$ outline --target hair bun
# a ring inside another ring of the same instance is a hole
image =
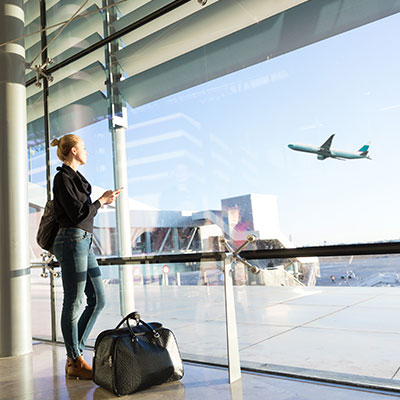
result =
[[[60,142],[60,140],[56,138],[55,139],[54,138],[50,144],[52,145],[50,146],[58,146]]]

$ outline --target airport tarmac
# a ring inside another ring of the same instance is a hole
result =
[[[400,285],[400,255],[382,255],[380,256],[361,256],[323,257],[320,258],[320,271],[321,277],[317,279],[316,286],[331,286],[334,284],[348,286],[358,286],[369,285],[370,278],[380,273],[392,278],[386,281],[392,285]],[[331,276],[335,276],[335,283],[332,282]],[[393,282],[398,276],[399,282]]]

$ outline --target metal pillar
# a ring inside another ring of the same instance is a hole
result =
[[[123,257],[127,257],[131,256],[131,240],[127,169],[125,129],[127,125],[126,105],[119,93],[117,88],[117,84],[121,78],[121,70],[115,56],[115,52],[119,50],[120,46],[120,40],[116,39],[105,47],[106,74],[107,76],[106,82],[108,99],[109,129],[112,135],[113,150],[114,178],[116,189],[123,187],[123,189],[116,203],[116,222],[118,234],[119,250],[119,256]],[[119,266],[120,294],[120,304],[122,317],[135,310],[134,293],[134,280],[132,267],[127,265]],[[115,32],[113,23],[118,20],[118,12],[116,7],[109,7],[103,12],[104,20],[104,35],[108,36]],[[103,0],[103,8],[113,4],[115,0]]]
[[[224,283],[225,305],[226,327],[227,346],[229,382],[231,384],[240,380],[241,376],[239,349],[237,330],[234,296],[232,273],[232,264],[234,260],[243,263],[251,272],[255,274],[259,273],[259,269],[249,263],[239,255],[240,251],[246,247],[249,243],[254,241],[255,237],[250,234],[247,238],[246,242],[236,249],[231,246],[224,237],[220,237],[220,243],[224,245],[228,251],[225,255],[224,262]]]
[[[229,383],[233,383],[241,378],[240,360],[237,330],[236,317],[234,298],[232,275],[232,264],[233,258],[229,254],[224,261],[224,284],[225,304],[226,326],[227,348],[229,372]]]
[[[26,122],[25,56],[23,40],[0,47],[0,205],[0,357],[15,356],[26,354],[32,351],[30,280],[29,238],[28,211],[28,172]],[[9,0],[1,4],[0,11],[0,44],[24,36],[24,13],[22,0]]]

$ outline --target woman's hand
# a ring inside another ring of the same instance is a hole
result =
[[[103,195],[98,199],[102,207],[104,205],[110,204],[118,197],[122,189],[118,189],[116,190],[109,190],[103,193]]]

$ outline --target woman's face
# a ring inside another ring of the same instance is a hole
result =
[[[82,139],[73,147],[76,149],[76,153],[74,155],[75,160],[77,161],[82,165],[86,164],[88,154],[85,148],[85,145]]]

